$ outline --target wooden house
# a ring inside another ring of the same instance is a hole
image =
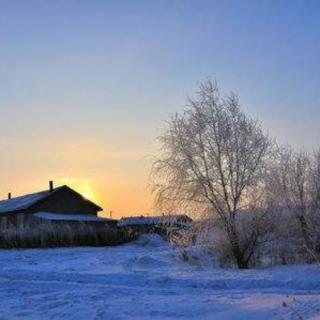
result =
[[[43,222],[62,223],[76,224],[78,223],[97,224],[101,225],[106,224],[116,226],[117,220],[105,219],[98,216],[98,212],[102,210],[100,206],[85,198],[80,194],[66,185],[54,188],[51,180],[48,189],[44,191],[16,197],[12,198],[10,192],[7,200],[0,201],[0,228],[5,229],[11,226],[22,226],[27,224],[31,225]]]

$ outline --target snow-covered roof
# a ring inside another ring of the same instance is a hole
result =
[[[44,199],[52,193],[61,188],[62,187],[57,187],[59,188],[55,188],[51,193],[49,190],[30,194],[13,198],[12,199],[4,200],[0,201],[0,213],[8,212],[26,209],[40,200]]]
[[[46,220],[65,221],[80,221],[99,222],[109,222],[113,221],[112,219],[104,218],[93,215],[79,214],[71,214],[59,213],[41,212],[37,212],[39,213],[34,213],[33,216],[37,217],[37,218]]]
[[[186,222],[191,220],[188,216],[184,215],[168,215],[164,216],[162,215],[160,216],[153,216],[147,217],[143,216],[135,217],[121,218],[118,223],[118,226],[142,225],[149,225],[164,224],[177,223],[181,223]]]

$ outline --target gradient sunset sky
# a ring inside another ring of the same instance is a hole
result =
[[[0,198],[5,198],[9,190],[15,195],[46,189],[49,180],[54,180],[56,185],[67,184],[96,201],[105,208],[105,215],[112,209],[115,217],[152,212],[152,197],[146,188],[150,165],[150,155],[156,155],[159,146],[155,140],[169,114],[184,108],[186,96],[192,94],[200,81],[208,77],[217,78],[225,91],[233,90],[239,95],[244,108],[251,114],[259,118],[270,135],[277,137],[280,141],[311,149],[320,141],[320,1],[304,0],[300,1],[268,0],[245,1],[183,0],[178,1],[102,0],[29,1],[0,0]]]

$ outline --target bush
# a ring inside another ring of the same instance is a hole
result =
[[[311,251],[305,246],[304,239],[299,231],[299,227],[293,218],[291,212],[287,210],[270,208],[270,211],[266,212],[265,219],[261,220],[263,223],[256,224],[259,216],[256,212],[244,211],[238,216],[237,225],[239,232],[239,238],[241,246],[241,250],[248,250],[248,245],[251,252],[249,263],[249,267],[261,267],[285,264],[313,263],[320,261],[317,253]],[[168,237],[181,251],[181,256],[184,261],[193,261],[194,249],[202,248],[203,252],[212,257],[216,264],[221,267],[235,267],[236,263],[226,234],[221,226],[218,217],[194,222],[192,228],[169,233]],[[250,237],[253,233],[253,231],[259,232],[254,243]],[[200,259],[204,259],[204,255],[201,253]]]

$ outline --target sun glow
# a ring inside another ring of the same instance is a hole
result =
[[[93,198],[93,193],[86,191],[82,191],[84,192],[80,192],[83,197],[88,200],[92,200]]]
[[[73,179],[63,178],[65,179],[60,179],[59,182],[61,184],[65,184],[69,186],[81,194],[85,199],[90,200],[95,202],[99,202],[99,200],[93,189],[91,185],[88,181],[79,179]]]

